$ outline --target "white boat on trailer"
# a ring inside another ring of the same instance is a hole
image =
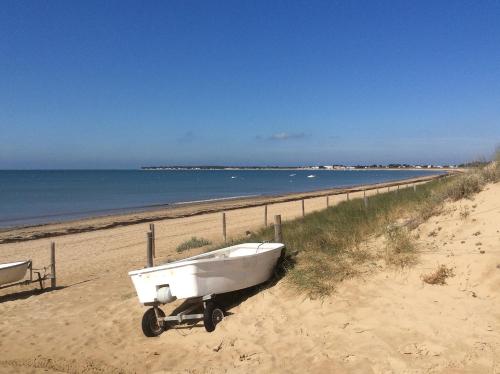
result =
[[[271,278],[278,261],[284,250],[284,243],[246,243],[220,249],[166,264],[129,272],[140,302],[146,306],[152,307],[144,313],[142,321],[142,328],[145,335],[150,337],[159,335],[173,323],[180,323],[186,320],[203,319],[205,328],[210,333],[225,315],[215,301],[215,295],[245,289],[265,282]],[[179,314],[172,316],[166,316],[159,306],[178,299],[185,299],[191,306]],[[198,308],[201,303],[203,307],[203,314],[188,314]]]

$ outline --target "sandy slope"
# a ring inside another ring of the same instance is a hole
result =
[[[312,372],[411,373],[429,372],[450,373],[500,373],[500,183],[480,193],[474,200],[449,204],[443,214],[419,227],[421,254],[420,263],[409,271],[396,271],[385,268],[382,262],[373,263],[363,277],[343,283],[334,295],[324,300],[310,300],[291,291],[283,281],[256,294],[238,294],[230,301],[237,303],[213,334],[206,333],[201,325],[172,330],[155,339],[143,337],[139,326],[144,309],[138,302],[126,272],[143,266],[145,224],[66,236],[57,238],[60,290],[34,295],[29,292],[0,296],[0,372],[89,372],[183,372],[187,373],[252,372]],[[214,214],[157,223],[158,249],[161,259],[174,257],[174,246],[194,233],[215,240],[220,237],[220,215]],[[0,245],[0,262],[29,256],[39,263],[48,259],[48,239]],[[228,219],[231,235],[237,235],[262,223],[262,208],[230,211]],[[456,274],[445,286],[433,286],[422,283],[420,276],[435,269],[439,263],[453,266]],[[272,207],[270,214],[281,213],[289,219],[300,214],[300,207],[295,201]],[[325,203],[324,198],[310,201],[309,209],[320,209]],[[384,243],[379,239],[368,244],[374,248],[380,248]],[[460,218],[466,205],[472,213],[466,219]]]

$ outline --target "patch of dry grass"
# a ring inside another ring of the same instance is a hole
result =
[[[426,283],[434,285],[445,285],[446,283],[446,279],[455,275],[453,269],[454,268],[449,268],[445,265],[440,265],[435,271],[421,276],[421,279]]]
[[[413,266],[417,261],[417,244],[415,239],[406,227],[398,227],[387,230],[385,237],[386,237],[386,243],[385,260],[386,264],[402,268]]]
[[[321,253],[317,253],[313,256],[307,256],[303,253],[297,259],[296,265],[289,273],[289,280],[292,286],[300,291],[308,290],[306,291],[312,298],[328,296],[333,291],[338,283],[356,276],[360,274],[364,264],[369,260],[373,259],[374,255],[363,249],[355,249],[357,250],[348,251],[341,256],[336,256],[334,262],[329,254]]]
[[[469,217],[470,213],[470,210],[468,206],[462,206],[459,213],[461,219],[465,220]]]
[[[469,199],[475,194],[481,191],[484,186],[486,181],[483,175],[480,171],[472,171],[453,179],[453,180],[447,187],[445,191],[447,197],[454,201],[456,201],[464,198]]]

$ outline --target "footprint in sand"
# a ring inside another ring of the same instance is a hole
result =
[[[355,360],[356,358],[356,356],[354,355],[348,354],[341,359],[345,362],[351,362]]]
[[[423,356],[434,355],[438,355],[438,353],[430,351],[425,344],[415,343],[410,343],[403,346],[398,349],[401,354],[415,356]]]

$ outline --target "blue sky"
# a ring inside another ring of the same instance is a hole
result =
[[[454,163],[491,155],[500,138],[500,1],[180,1],[142,2],[112,1],[5,1],[0,8],[0,168],[130,168],[154,164],[223,164],[240,165],[269,164],[292,165],[301,164],[419,162]]]

